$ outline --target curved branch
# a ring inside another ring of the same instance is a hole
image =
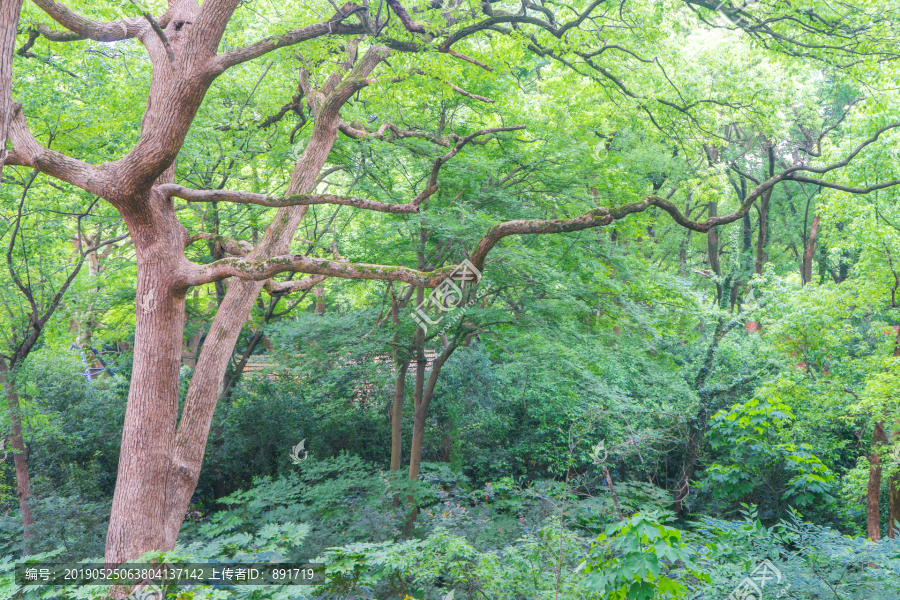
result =
[[[106,197],[106,178],[100,169],[94,166],[49,149],[40,144],[34,137],[28,128],[20,103],[14,103],[13,114],[9,130],[9,135],[13,149],[7,157],[6,164],[35,168],[44,173],[71,184],[100,197]]]
[[[295,254],[272,257],[264,260],[251,260],[244,258],[226,258],[207,265],[199,266],[194,274],[185,280],[187,286],[203,285],[231,277],[235,277],[243,280],[263,281],[283,272],[294,272],[336,277],[355,280],[364,279],[404,282],[427,287],[437,287],[451,272],[453,268],[444,268],[430,272],[421,272],[407,267],[345,262],[332,259],[317,258]]]
[[[426,28],[412,19],[402,5],[396,0],[386,0],[387,4],[396,15],[406,30],[412,33],[417,33],[426,34]]]
[[[35,0],[33,2],[64,28],[84,38],[102,42],[117,41],[137,37],[147,25],[142,18],[125,18],[110,22],[99,22],[93,21],[73,11],[63,4],[50,0]],[[72,41],[73,38],[58,35],[54,41]],[[49,39],[53,38],[39,28],[42,34]]]
[[[845,166],[851,162],[861,151],[878,140],[883,133],[895,129],[900,128],[900,121],[891,123],[880,128],[870,137],[862,142],[844,159],[827,166],[818,168],[806,166],[793,167],[790,171],[805,171],[814,173],[823,174]]]
[[[865,195],[877,190],[900,185],[900,179],[877,184],[862,188],[842,185],[812,178],[795,175],[791,175],[786,179],[803,183],[808,183],[828,188],[855,194]]]
[[[195,190],[175,184],[164,184],[157,189],[167,197],[177,197],[192,202],[227,202],[241,204],[250,204],[267,207],[304,206],[325,204],[350,206],[359,209],[398,214],[418,213],[420,204],[437,191],[437,186],[431,186],[419,194],[408,204],[394,204],[353,197],[311,194],[299,194],[282,197],[276,197],[253,193],[222,190]]]
[[[736,221],[749,211],[756,199],[787,178],[787,173],[780,173],[765,181],[750,192],[737,210],[727,215],[712,217],[702,222],[693,221],[687,217],[670,201],[655,195],[648,196],[639,201],[612,208],[599,207],[573,219],[552,219],[518,220],[502,223],[490,229],[475,248],[470,257],[470,261],[479,269],[483,268],[487,255],[497,242],[510,235],[520,235],[564,233],[605,226],[630,214],[642,212],[652,206],[658,207],[668,213],[676,223],[690,230],[701,232],[707,232],[714,227]]]
[[[328,21],[289,31],[283,34],[274,35],[242,48],[223,53],[214,58],[213,71],[221,72],[231,67],[254,59],[280,48],[297,44],[304,41],[332,34],[341,35],[356,35],[365,33],[365,28],[358,24],[346,24],[342,21],[357,12],[367,10],[365,7],[350,4],[343,6],[349,12],[339,12]]]

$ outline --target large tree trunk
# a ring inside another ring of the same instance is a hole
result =
[[[29,501],[30,491],[30,480],[28,466],[28,459],[24,443],[19,399],[6,360],[0,358],[0,379],[6,396],[11,427],[10,446],[14,453],[14,462],[18,496],[23,525],[23,555],[30,553],[31,529],[35,521],[32,514]]]
[[[13,101],[11,96],[12,86],[12,68],[18,23],[23,2],[19,0],[4,0],[0,5],[0,176],[8,153],[7,146],[8,133],[12,112]]]
[[[883,421],[874,424],[872,442],[873,447],[870,459],[870,471],[867,492],[867,520],[868,538],[873,541],[881,540],[880,525],[880,494],[882,475],[882,469],[880,463],[880,455],[875,446],[888,441],[883,427]]]
[[[125,417],[117,478],[106,544],[106,560],[115,564],[134,559],[151,550],[172,549],[166,542],[163,529],[166,509],[166,481],[170,475],[178,407],[178,388],[182,348],[186,290],[178,282],[178,265],[185,263],[184,250],[187,232],[178,222],[169,204],[156,191],[146,194],[144,200],[157,226],[148,225],[149,219],[138,220],[129,215],[124,216],[134,242],[137,266],[135,343],[131,381]]]

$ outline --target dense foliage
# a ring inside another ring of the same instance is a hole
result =
[[[495,23],[489,37],[458,45],[472,60],[443,61],[445,53],[426,51],[392,56],[380,79],[345,105],[342,118],[357,131],[390,125],[405,135],[339,136],[315,187],[320,192],[400,204],[416,198],[448,144],[487,127],[526,125],[472,142],[441,166],[436,191],[418,213],[365,212],[346,205],[311,204],[290,251],[343,264],[404,265],[424,272],[462,263],[495,224],[523,219],[567,219],[657,195],[694,222],[737,211],[759,185],[786,168],[844,163],[816,180],[783,179],[732,222],[700,232],[680,226],[665,210],[643,210],[601,226],[551,235],[506,236],[482,268],[477,300],[423,335],[411,316],[417,287],[390,280],[329,278],[302,293],[261,293],[239,337],[221,388],[198,484],[175,551],[148,556],[155,561],[313,561],[324,563],[324,579],[312,587],[169,590],[174,598],[297,598],[446,600],[740,598],[767,573],[764,597],[900,599],[900,512],[900,190],[900,152],[897,41],[897,3],[861,3],[838,19],[835,8],[813,0],[796,9],[765,1],[717,12],[713,3],[644,0],[608,6],[592,25],[561,36]],[[7,165],[2,172],[0,302],[4,391],[18,403],[0,416],[0,441],[11,440],[21,417],[34,524],[25,540],[13,451],[0,445],[0,598],[49,598],[47,590],[17,585],[12,572],[22,562],[103,560],[135,350],[136,257],[119,214],[87,192],[27,168]],[[229,70],[211,86],[177,158],[174,181],[194,188],[282,194],[314,128],[296,81],[299,67],[323,82],[346,49],[331,35]],[[151,67],[135,41],[56,43],[36,33],[52,20],[28,3],[20,23],[14,85],[32,131],[42,142],[97,165],[117,159],[138,140]],[[257,244],[276,210],[262,205],[174,201],[180,219],[194,238],[185,253],[197,265],[222,260],[234,239]],[[244,2],[224,35],[223,50],[320,20],[326,2]],[[216,314],[232,281],[215,281],[188,291],[178,398],[183,403]],[[418,404],[416,380],[436,374],[419,457],[413,443]],[[71,5],[98,20],[139,14],[135,5],[76,1]],[[410,14],[459,24],[458,3],[409,2]],[[400,390],[399,469],[391,469],[395,395]],[[771,15],[775,33],[732,22],[744,14]],[[58,598],[103,597],[106,588],[55,589]],[[834,43],[821,43],[822,30],[795,14],[822,16]],[[548,2],[526,6],[533,11],[586,9]],[[514,2],[484,2],[493,12],[520,10]],[[33,349],[18,353],[33,330],[40,332]]]

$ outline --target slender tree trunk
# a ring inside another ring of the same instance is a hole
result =
[[[708,261],[710,268],[717,276],[721,276],[721,272],[719,256],[719,243],[718,228],[714,227],[709,230],[707,237],[707,249]],[[708,213],[710,218],[717,216],[717,204],[711,201],[708,205]]]
[[[3,386],[6,397],[11,427],[10,446],[14,453],[14,462],[18,496],[23,525],[23,555],[30,553],[31,529],[35,522],[30,506],[30,481],[28,465],[28,459],[24,443],[19,397],[18,396],[6,360],[0,358],[0,382]]]
[[[759,224],[757,242],[757,252],[755,270],[756,274],[762,274],[765,265],[768,259],[768,256],[765,250],[768,239],[768,226],[769,204],[771,196],[771,189],[760,197],[759,208]]]
[[[870,471],[867,492],[867,518],[868,538],[872,541],[877,541],[881,539],[880,526],[880,494],[882,475],[882,469],[880,463],[880,455],[874,446],[888,441],[883,427],[883,421],[874,424],[872,441],[873,449],[870,458]]]
[[[315,286],[314,292],[316,300],[315,313],[320,316],[324,315],[326,309],[324,299],[324,286]]]
[[[888,533],[889,537],[893,539],[897,537],[897,531],[900,530],[900,473],[896,473],[889,478],[889,506]],[[892,437],[895,443],[900,439],[900,431],[894,431]]]
[[[222,387],[226,369],[242,325],[247,320],[264,282],[232,280],[210,328],[187,394],[175,444],[175,454],[172,470],[167,486],[168,499],[164,529],[167,549],[173,548],[199,478],[214,411]],[[336,139],[339,116],[336,109],[332,112],[318,115],[314,130],[303,154],[297,163],[287,193],[292,194],[311,191]],[[260,257],[287,252],[292,238],[307,210],[304,205],[279,209],[270,226],[250,257]]]
[[[434,395],[438,378],[443,366],[458,346],[459,341],[456,337],[443,351],[440,355],[435,357],[427,383],[421,392],[416,392],[421,397],[415,407],[410,459],[409,480],[415,481],[420,473],[424,434],[430,402]],[[411,506],[403,532],[404,538],[408,537],[412,532],[417,516],[417,507],[414,503],[414,499],[410,498]],[[424,371],[424,352],[423,345],[419,345],[417,351],[421,348],[421,355],[422,361],[418,366],[420,372]],[[420,380],[417,371],[417,386]],[[421,341],[424,342],[424,334]],[[420,328],[417,333],[421,332]]]
[[[624,517],[620,507],[619,501],[616,493],[614,487],[611,475],[607,466],[605,464],[603,467],[603,471],[614,505],[616,513],[620,521],[624,520]]]
[[[693,382],[693,386],[697,393],[699,405],[697,413],[689,424],[687,439],[684,448],[685,456],[682,463],[679,478],[678,488],[675,492],[674,499],[677,504],[675,510],[679,513],[683,511],[685,502],[690,492],[691,479],[693,478],[698,460],[700,456],[706,427],[711,410],[709,394],[704,390],[705,384],[711,373],[715,355],[719,343],[730,330],[732,325],[727,325],[723,317],[716,321],[716,327],[697,374]]]
[[[889,492],[888,536],[893,539],[897,536],[897,530],[900,529],[900,472],[896,472],[890,478],[888,484]],[[900,357],[900,327],[898,330],[893,355],[895,357]],[[900,430],[895,430],[892,434],[892,439],[895,443],[900,441]]]
[[[811,226],[809,235],[803,256],[802,271],[802,284],[805,285],[811,282],[812,278],[812,268],[820,219],[818,214],[814,216]]]
[[[405,394],[405,381],[410,361],[409,359],[402,359],[397,362],[398,369],[394,391],[394,397],[391,416],[392,424],[391,456],[390,471],[398,471],[401,467],[402,441],[402,421],[403,405]]]

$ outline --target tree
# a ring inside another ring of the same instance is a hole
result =
[[[0,353],[0,379],[6,399],[11,430],[9,440],[14,456],[17,492],[23,525],[24,554],[28,553],[32,527],[35,523],[30,504],[31,482],[23,428],[22,408],[15,378],[17,371],[36,347],[49,321],[60,307],[67,292],[86,262],[95,261],[97,252],[114,246],[128,236],[123,234],[102,241],[99,231],[95,238],[95,242],[87,247],[79,246],[72,264],[53,265],[38,257],[54,242],[59,243],[44,231],[26,242],[26,233],[30,230],[39,232],[49,224],[25,212],[26,200],[40,172],[34,170],[19,183],[23,189],[14,214],[9,220],[12,226],[4,233],[9,235],[5,255],[6,269],[12,294],[2,293],[2,302],[7,313],[3,349]],[[76,221],[75,235],[80,238],[98,200],[94,200],[84,211],[74,214]],[[67,227],[62,227],[61,231],[68,234]]]
[[[692,105],[673,103],[657,94],[635,91],[605,68],[630,59],[651,63],[636,53],[653,42],[630,36],[634,26],[625,27],[621,42],[633,42],[635,50],[609,44],[590,33],[596,19],[615,18],[616,10],[596,0],[557,14],[545,6],[527,3],[512,14],[482,3],[480,12],[463,4],[433,4],[414,12],[418,20],[394,0],[383,14],[348,2],[326,20],[276,34],[237,48],[222,42],[240,4],[237,0],[172,0],[158,17],[142,6],[140,15],[107,22],[89,19],[53,0],[35,0],[35,4],[67,31],[59,32],[39,23],[34,30],[51,42],[86,40],[110,43],[136,38],[145,47],[153,70],[138,140],[122,157],[96,165],[47,148],[31,133],[21,104],[11,106],[9,165],[27,166],[104,199],[118,210],[134,241],[138,274],[134,363],[123,434],[118,478],[107,539],[106,561],[118,563],[152,550],[173,548],[199,474],[213,412],[240,327],[264,286],[278,292],[308,288],[326,277],[395,281],[427,287],[438,287],[452,270],[450,266],[428,272],[402,266],[355,263],[291,253],[291,238],[311,205],[333,204],[392,214],[415,213],[434,191],[427,189],[405,205],[315,193],[314,186],[340,132],[354,139],[428,137],[420,131],[404,130],[386,123],[373,132],[342,119],[341,110],[365,88],[394,84],[415,76],[431,77],[472,101],[490,101],[447,81],[458,66],[491,73],[494,68],[453,48],[470,42],[474,50],[501,35],[511,50],[553,59],[603,87],[611,86],[639,113],[657,121],[647,104],[694,119],[714,112],[702,98]],[[212,82],[230,69],[283,48],[304,43],[304,62],[298,81],[314,124],[284,195],[221,190],[192,190],[175,183],[176,160]],[[681,227],[704,233],[742,218],[780,182],[794,181],[864,193],[896,185],[896,179],[858,188],[824,180],[900,124],[885,122],[841,158],[821,165],[799,164],[772,174],[747,193],[735,211],[699,222],[685,216],[673,202],[653,192],[636,201],[592,209],[577,217],[510,220],[490,227],[468,256],[481,271],[491,250],[507,236],[565,233],[605,226],[652,207],[662,208]],[[279,209],[252,250],[235,240],[219,240],[232,255],[204,265],[187,260],[184,248],[193,240],[176,214],[175,197],[191,202],[249,203]],[[230,279],[204,345],[179,419],[178,384],[186,296],[190,288]],[[271,279],[282,272],[306,273],[310,277],[285,283]],[[480,131],[494,134],[521,129],[494,123]],[[15,13],[3,13],[2,29],[10,32]],[[455,148],[476,135],[453,133]],[[405,72],[396,73],[387,58],[404,63]],[[325,77],[318,77],[331,59],[337,64]],[[649,19],[636,4],[632,18]],[[626,58],[614,58],[607,50],[621,52]],[[664,81],[665,70],[659,64],[658,79]],[[771,26],[764,34],[777,37]],[[436,73],[424,69],[434,64]]]

